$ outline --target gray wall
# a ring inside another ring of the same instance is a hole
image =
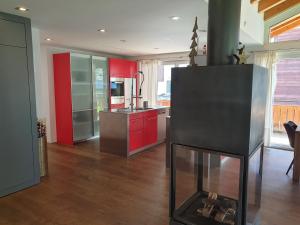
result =
[[[6,14],[0,12],[0,93],[0,100],[1,104],[0,119],[0,197],[31,186],[39,182],[39,172],[37,148],[36,111],[35,106],[35,94],[33,68],[32,54],[31,31],[30,20],[24,18]]]

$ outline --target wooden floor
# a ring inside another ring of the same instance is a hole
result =
[[[91,143],[83,143],[75,147],[67,147],[54,144],[49,145],[49,164],[50,176],[42,181],[40,185],[11,195],[0,199],[0,225],[168,225],[168,172],[165,168],[164,162],[165,158],[164,145],[159,146],[128,160],[115,156],[104,154],[98,152],[98,143],[95,141]],[[266,150],[265,157],[262,202],[262,211],[263,225],[300,225],[300,185],[292,185],[291,178],[285,175],[285,171],[289,164],[292,157],[292,152],[273,150]]]

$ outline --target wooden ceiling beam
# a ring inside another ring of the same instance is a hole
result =
[[[272,8],[273,7],[278,5],[286,1],[287,0],[261,0],[260,2],[259,0],[258,7],[258,11],[259,13],[262,12],[266,11]]]
[[[300,0],[287,0],[283,2],[282,3],[275,6],[264,12],[264,20],[267,20],[281,13],[282,12],[287,10],[292,7],[297,5],[298,3],[300,6]]]
[[[270,36],[273,37],[279,35],[283,33],[299,26],[300,26],[300,15],[282,23],[271,28],[270,32]]]

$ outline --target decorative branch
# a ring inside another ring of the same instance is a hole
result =
[[[198,41],[199,43],[197,31],[198,30],[197,17],[196,17],[194,26],[193,31],[193,35],[191,39],[192,41],[192,43],[190,47],[191,51],[189,55],[190,61],[190,66],[196,66],[197,64],[195,62],[195,58],[198,54],[197,50],[196,50],[198,47]]]

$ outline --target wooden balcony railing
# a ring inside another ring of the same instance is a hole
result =
[[[170,107],[170,100],[159,100],[158,99],[157,104],[161,106],[165,106]]]
[[[274,105],[273,108],[273,131],[278,132],[285,132],[285,130],[283,126],[284,123],[290,120],[295,122],[296,124],[300,124],[300,105]],[[170,106],[170,100],[160,100],[159,102],[158,100],[158,105],[165,106]]]
[[[284,123],[290,120],[295,122],[296,124],[300,124],[300,106],[298,105],[274,105],[273,108],[273,131],[278,132],[285,132],[285,130],[283,126]]]

